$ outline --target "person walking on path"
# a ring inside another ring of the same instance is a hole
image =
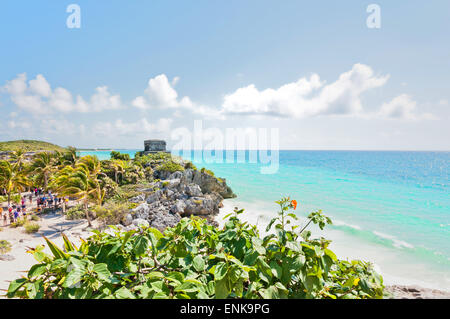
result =
[[[2,208],[2,216],[3,226],[6,226],[7,224],[8,214],[8,210],[6,208]]]

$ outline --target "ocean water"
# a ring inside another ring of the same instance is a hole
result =
[[[279,151],[279,170],[274,174],[261,174],[261,167],[267,165],[245,161],[241,163],[234,162],[211,163],[199,158],[190,157],[198,168],[205,167],[214,171],[216,176],[224,177],[238,198],[225,201],[225,210],[230,210],[235,206],[246,209],[244,217],[262,226],[277,212],[277,205],[273,202],[287,195],[300,202],[296,214],[304,219],[309,212],[320,209],[334,221],[324,232],[313,228],[313,235],[322,235],[333,240],[331,247],[342,258],[355,258],[373,261],[388,283],[412,284],[441,289],[450,290],[450,152],[334,151]],[[81,155],[92,154],[102,159],[109,158],[109,152],[82,152]],[[127,150],[132,157],[137,150]]]

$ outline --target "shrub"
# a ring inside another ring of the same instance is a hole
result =
[[[196,166],[191,162],[189,161],[185,164],[184,168],[185,166],[185,169],[190,169],[197,170]]]
[[[25,232],[29,234],[35,233],[40,229],[40,225],[38,223],[34,222],[27,222],[24,224]]]
[[[203,167],[201,170],[202,173],[205,173],[211,176],[215,176],[214,172]]]
[[[43,245],[31,250],[38,263],[31,268],[26,277],[11,281],[7,294],[9,298],[199,298],[377,298],[383,297],[383,280],[373,269],[371,264],[359,261],[340,261],[328,247],[330,242],[324,239],[310,239],[310,232],[305,230],[311,222],[322,228],[331,221],[319,211],[310,214],[308,224],[297,233],[294,226],[290,227],[290,222],[297,217],[290,210],[295,209],[297,203],[286,198],[278,202],[281,211],[269,224],[267,230],[275,232],[261,238],[256,227],[240,221],[238,217],[244,210],[235,210],[222,229],[207,224],[206,220],[196,217],[184,218],[174,227],[168,228],[162,233],[152,227],[122,232],[112,225],[111,232],[96,232],[77,249],[64,235],[64,251],[47,239],[52,255],[45,254]]]
[[[119,185],[113,181],[110,177],[106,176],[101,179],[101,185],[103,190],[104,188],[105,192],[105,198],[110,198],[114,196],[117,192]]]
[[[128,154],[121,153],[117,151],[112,151],[110,154],[111,159],[115,159],[129,161],[130,159],[130,155]]]
[[[26,218],[21,217],[23,218],[18,218],[16,222],[11,223],[10,226],[11,228],[15,228],[23,226],[26,222]]]
[[[156,168],[156,170],[163,171],[168,171],[172,173],[178,171],[184,171],[184,167],[181,165],[175,162],[171,161],[168,161],[163,163]]]
[[[68,209],[65,213],[66,219],[71,220],[76,220],[85,218],[86,216],[85,212],[82,206],[83,205],[77,205]]]
[[[122,185],[129,184],[136,184],[145,179],[145,172],[143,168],[141,166],[133,164],[134,165],[131,165],[127,168],[122,176],[121,183]]]
[[[10,242],[6,240],[0,240],[0,255],[8,253],[11,249],[12,246]]]
[[[11,204],[12,203],[20,204],[19,203],[21,202],[21,198],[19,194],[12,194],[10,197]],[[7,202],[8,198],[8,196],[7,195],[4,195],[0,196],[0,203],[5,202]]]
[[[129,201],[128,200],[141,194],[142,192],[137,189],[142,188],[147,188],[151,186],[147,184],[131,184],[129,185],[124,185],[120,187],[117,189],[115,194],[111,197],[110,201],[112,201],[118,203],[126,203]]]
[[[31,220],[34,221],[38,221],[41,219],[36,215],[31,215]]]
[[[120,223],[130,211],[130,205],[127,203],[120,203],[108,202],[101,206],[97,206],[93,209],[96,214],[98,219],[105,225],[115,225]]]

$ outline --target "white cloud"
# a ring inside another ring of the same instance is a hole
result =
[[[95,92],[87,103],[79,94],[74,98],[69,90],[61,87],[58,87],[53,90],[43,75],[39,74],[33,79],[27,82],[27,75],[25,73],[17,75],[15,79],[8,81],[1,91],[8,93],[12,102],[18,107],[32,113],[46,114],[54,111],[65,112],[99,112],[104,110],[119,109],[122,105],[119,95],[112,95],[106,86],[97,87]]]
[[[418,114],[417,111],[417,102],[413,100],[410,96],[406,94],[402,94],[394,98],[390,101],[386,103],[382,104],[381,108],[378,114],[380,118],[401,119],[413,120],[424,119],[433,119],[434,117],[433,115],[428,113]]]
[[[31,124],[29,122],[25,121],[16,121],[12,120],[8,122],[8,127],[11,129],[29,129],[31,128]]]
[[[117,119],[114,123],[108,122],[101,122],[96,124],[94,130],[94,134],[100,135],[111,136],[132,136],[149,134],[160,133],[168,133],[170,129],[172,123],[172,119],[168,118],[161,118],[155,123],[150,123],[145,117],[135,122],[124,122],[120,119]]]
[[[49,97],[51,94],[51,89],[50,85],[44,77],[40,74],[38,74],[35,79],[29,81],[29,85],[30,91],[35,93],[43,97]]]
[[[270,88],[260,91],[253,84],[243,88],[239,88],[234,92],[225,96],[221,111],[228,114],[261,114],[300,118],[319,115],[330,114],[354,115],[362,113],[361,94],[369,90],[382,86],[387,82],[389,75],[383,76],[375,76],[373,70],[368,66],[361,64],[355,64],[351,70],[340,75],[337,81],[327,85],[320,78],[316,73],[307,78],[302,78],[295,82],[286,84],[276,89]]]
[[[178,100],[178,94],[172,86],[180,79],[177,77],[175,77],[171,84],[165,74],[161,74],[151,79],[148,81],[148,85],[145,90],[146,96],[140,96],[134,99],[132,103],[133,106],[143,109],[154,108],[191,108],[193,105],[189,97],[184,97]]]
[[[180,110],[186,110],[206,117],[219,118],[223,118],[218,109],[212,108],[207,106],[192,102],[190,98],[186,96],[179,98],[177,91],[172,87],[179,81],[179,77],[176,77],[170,82],[165,74],[161,74],[148,80],[148,85],[145,91],[145,96],[138,96],[132,101],[132,105],[142,110],[151,109],[174,109],[176,116],[180,116]]]

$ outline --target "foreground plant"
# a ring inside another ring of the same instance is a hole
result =
[[[384,285],[381,276],[374,272],[370,263],[338,260],[328,246],[330,242],[324,239],[310,239],[310,233],[304,229],[311,222],[322,228],[331,221],[319,211],[309,215],[308,223],[300,232],[296,232],[296,226],[289,226],[292,220],[298,217],[291,212],[297,207],[297,202],[286,198],[278,202],[281,209],[279,214],[269,225],[267,230],[275,232],[261,238],[256,227],[238,219],[243,210],[237,210],[228,216],[224,227],[220,229],[207,224],[203,218],[183,218],[175,227],[166,229],[164,234],[153,228],[143,228],[123,233],[113,226],[106,232],[94,231],[94,235],[77,247],[64,236],[64,247],[63,251],[45,237],[52,254],[45,254],[43,245],[30,250],[38,262],[28,272],[28,276],[12,281],[6,295],[11,298],[205,298],[382,298]]]

